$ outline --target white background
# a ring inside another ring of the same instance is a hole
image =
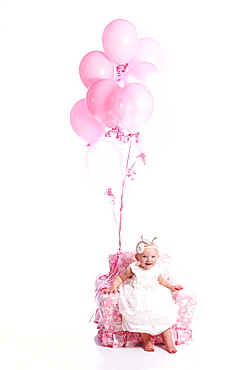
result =
[[[169,253],[184,285],[198,296],[198,307],[195,326],[198,353],[193,358],[204,363],[204,349],[209,356],[212,347],[219,360],[229,364],[229,355],[238,358],[244,329],[245,261],[247,208],[246,143],[247,60],[246,41],[246,12],[243,1],[113,1],[8,0],[0,2],[0,94],[0,156],[1,162],[0,303],[0,322],[4,369],[67,369],[67,362],[51,359],[46,352],[32,355],[27,344],[23,353],[22,342],[30,343],[32,337],[40,343],[46,343],[56,335],[57,354],[65,354],[68,341],[75,341],[76,362],[72,364],[67,356],[68,369],[82,369],[83,354],[88,354],[87,347],[80,348],[80,340],[94,344],[92,335],[85,328],[94,310],[94,276],[107,271],[108,254],[117,251],[117,237],[111,208],[102,192],[92,181],[85,167],[86,144],[73,132],[69,120],[70,111],[75,102],[85,97],[86,90],[79,78],[78,69],[82,57],[89,51],[102,49],[101,39],[103,30],[108,23],[117,18],[127,19],[134,24],[140,37],[155,38],[165,50],[166,60],[162,78],[162,90],[156,102],[155,111],[147,132],[150,151],[147,164],[137,180],[128,183],[124,217],[123,249],[131,251],[142,233],[149,237],[158,236],[163,249]]]

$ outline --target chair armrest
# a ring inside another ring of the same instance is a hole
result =
[[[172,294],[174,301],[176,304],[178,308],[178,317],[176,326],[177,328],[188,329],[190,326],[192,322],[194,316],[196,304],[196,298],[194,294],[187,292],[183,290],[181,290],[173,293]]]

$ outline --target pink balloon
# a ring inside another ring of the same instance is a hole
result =
[[[121,88],[117,83],[112,80],[107,79],[103,79],[95,82],[88,90],[86,98],[87,104],[89,110],[96,118],[107,126],[111,128],[116,127],[119,123],[119,119],[117,113],[117,109],[118,95]]]
[[[96,119],[89,111],[87,107],[85,99],[77,101],[73,107],[70,114],[70,121],[73,129],[77,135],[89,144],[96,140],[100,139],[103,134],[105,130],[105,126]]]
[[[98,51],[92,51],[85,55],[81,61],[79,68],[80,77],[83,83],[87,88],[93,83],[98,80],[106,78],[107,79],[114,79],[114,66],[112,62],[108,58],[104,52]]]
[[[135,54],[139,44],[139,40],[137,32],[133,24],[126,20],[122,19],[118,19],[113,21],[107,25],[103,32],[102,41],[104,50],[108,57],[114,62],[119,65],[127,63]]]
[[[122,155],[115,143],[109,142],[105,140],[97,140],[90,146],[86,155],[86,164],[88,169],[97,181],[107,186],[112,186],[119,178],[122,166]]]
[[[151,93],[146,87],[141,84],[135,83],[131,83],[123,87],[119,94],[118,109],[117,111],[121,122],[124,127],[131,132],[137,132],[141,126],[148,121],[152,114],[153,110],[153,98]]]
[[[149,89],[152,87],[153,83],[156,79],[160,78],[161,74],[159,70],[154,65],[150,63],[145,62],[143,63],[139,63],[132,67],[126,75],[126,76],[124,80],[124,84],[126,85],[129,83],[138,83],[142,84],[148,88]]]
[[[129,67],[131,67],[137,64],[144,62],[152,63],[153,64],[161,71],[164,67],[165,59],[164,51],[161,47],[159,43],[155,40],[151,38],[141,38],[139,44],[138,48],[134,56],[129,62]]]

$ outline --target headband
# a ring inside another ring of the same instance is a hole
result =
[[[146,240],[148,239],[143,239],[143,235],[142,238],[141,236],[142,240],[137,244],[136,249],[137,254],[142,254],[144,252],[145,248],[154,248],[158,250],[158,246],[155,244],[154,240],[158,238],[155,237],[152,241]]]

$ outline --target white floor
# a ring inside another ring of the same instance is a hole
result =
[[[213,335],[210,340],[207,336],[211,332],[201,333],[196,331],[206,329],[199,325],[194,331],[194,340],[187,346],[178,346],[178,353],[171,355],[160,346],[155,346],[155,352],[151,353],[147,353],[140,347],[115,349],[102,347],[96,344],[94,338],[95,332],[95,325],[92,323],[84,326],[84,329],[69,329],[54,333],[29,333],[19,330],[1,328],[0,343],[0,370],[93,370],[126,369],[133,370],[146,369],[159,370],[164,369],[168,370],[193,369],[201,370],[222,368],[232,370],[237,370],[246,369],[246,362],[243,356],[244,352],[239,351],[230,343]]]

